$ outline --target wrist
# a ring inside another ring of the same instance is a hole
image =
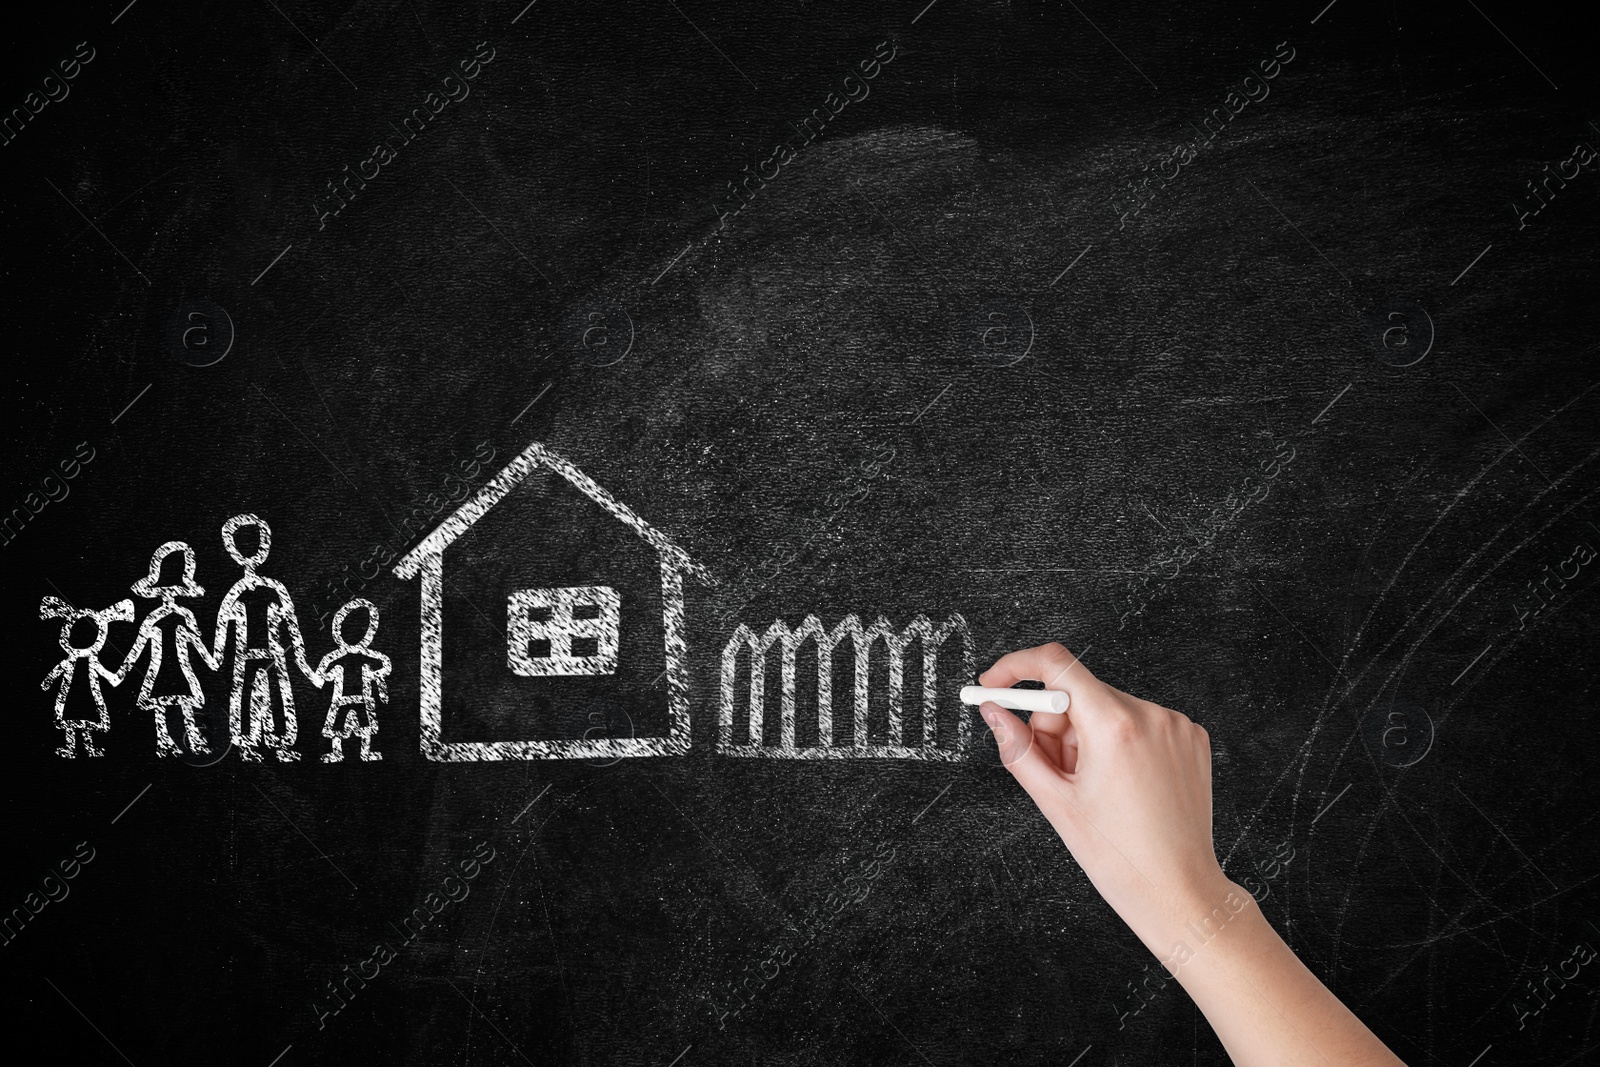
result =
[[[1214,875],[1197,880],[1177,890],[1165,900],[1152,902],[1134,914],[1123,914],[1130,928],[1171,974],[1176,973],[1186,963],[1217,941],[1227,928],[1249,917],[1256,906],[1251,894],[1241,886],[1226,877],[1219,869]]]

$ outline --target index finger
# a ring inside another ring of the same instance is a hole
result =
[[[1087,683],[1095,680],[1093,675],[1081,665],[1077,657],[1058,642],[1010,652],[999,659],[979,677],[979,684],[986,687],[1007,688],[1019,681],[1029,680],[1042,682],[1047,690],[1060,690],[1068,692],[1075,700]]]

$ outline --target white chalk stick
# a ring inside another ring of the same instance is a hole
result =
[[[977,686],[963,686],[960,692],[960,700],[966,704],[980,704],[986,701],[991,701],[1006,709],[1062,714],[1068,710],[1070,699],[1066,692],[1045,690],[1024,690],[1005,688],[993,688]]]

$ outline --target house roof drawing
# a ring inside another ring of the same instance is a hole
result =
[[[398,578],[409,579],[416,575],[426,558],[442,555],[445,549],[521,483],[534,470],[543,467],[556,473],[650,544],[666,562],[710,585],[717,585],[715,577],[705,568],[691,559],[672,539],[652,526],[566,459],[536,441],[464,502],[410,552],[395,564],[393,572]]]

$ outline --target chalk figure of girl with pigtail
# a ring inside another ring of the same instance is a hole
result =
[[[86,757],[103,757],[106,753],[95,745],[94,736],[110,729],[110,719],[101,685],[102,680],[115,686],[121,683],[122,675],[107,668],[100,658],[101,650],[107,642],[111,623],[115,621],[133,622],[134,614],[132,601],[125,599],[104,610],[78,609],[58,597],[48,596],[41,599],[40,619],[59,619],[63,621],[59,638],[60,647],[68,654],[42,680],[40,688],[48,690],[53,682],[58,685],[54,705],[55,724],[63,731],[63,743],[56,751],[62,758],[75,758],[80,744]]]

